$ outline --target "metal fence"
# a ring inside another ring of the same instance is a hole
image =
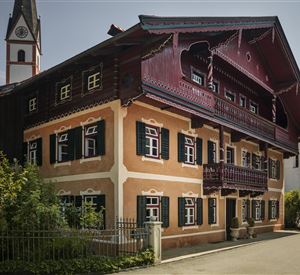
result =
[[[148,233],[146,229],[138,227],[135,221],[130,219],[118,220],[110,229],[101,230],[89,229],[49,229],[45,227],[41,228],[25,228],[0,231],[0,262],[14,260],[19,260],[31,262],[36,262],[46,260],[71,259],[76,258],[85,258],[95,256],[103,256],[112,257],[128,255],[133,255],[143,250],[148,247]]]

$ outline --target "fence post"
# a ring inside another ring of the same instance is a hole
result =
[[[145,222],[146,228],[148,232],[148,245],[153,249],[154,253],[154,263],[157,264],[161,262],[161,228],[162,222],[154,221],[148,221],[150,222]]]

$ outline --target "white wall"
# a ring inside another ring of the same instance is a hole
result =
[[[299,189],[300,191],[300,162],[298,168],[295,168],[295,157],[291,157],[288,159],[284,160],[284,164],[285,184],[285,191],[291,191],[289,190]],[[298,146],[299,148],[299,143]]]
[[[32,54],[32,50],[33,46],[32,45],[22,44],[10,44],[10,61],[15,62],[17,62],[18,55],[18,51],[22,49],[23,50],[25,51],[25,62],[32,62],[33,60]]]
[[[28,65],[10,65],[10,83],[19,82],[29,78],[32,76],[32,66]]]

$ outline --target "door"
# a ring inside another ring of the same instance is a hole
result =
[[[236,215],[236,199],[227,198],[226,201],[226,232],[227,240],[229,240],[231,239],[230,234],[230,228],[232,217],[233,219]]]

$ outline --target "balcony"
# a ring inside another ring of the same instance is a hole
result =
[[[213,164],[203,164],[203,184],[204,190],[209,191],[214,191],[222,189],[229,189],[235,191],[239,190],[243,191],[260,192],[264,192],[268,190],[267,185],[268,178],[267,176],[267,172],[243,167],[236,166],[231,164],[226,164],[217,163]]]

